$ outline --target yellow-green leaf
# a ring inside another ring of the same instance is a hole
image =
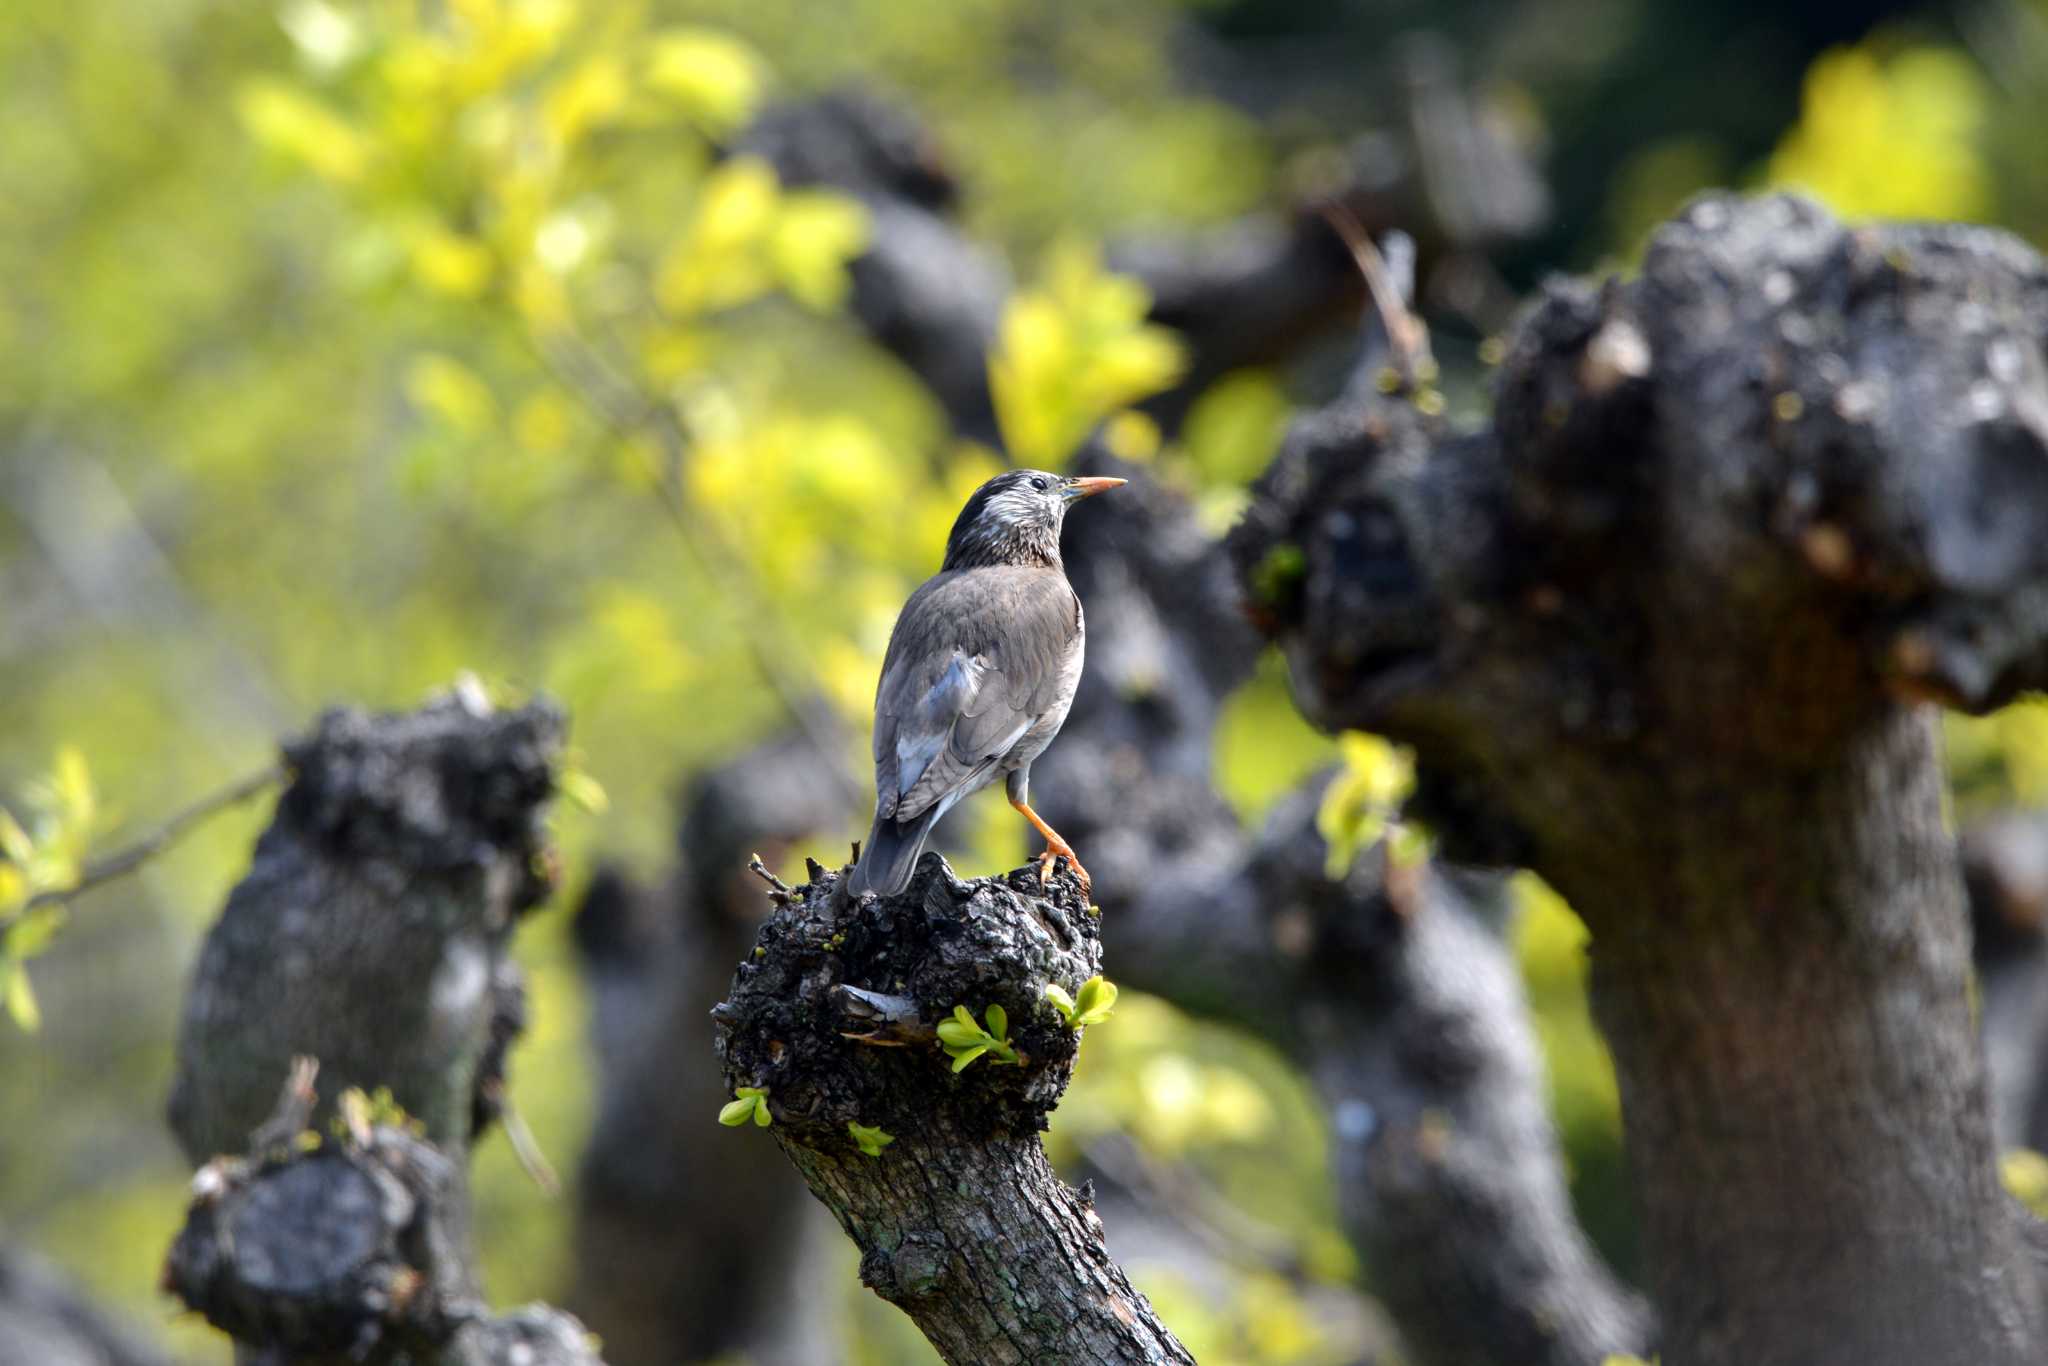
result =
[[[648,87],[670,98],[709,132],[720,133],[739,127],[751,117],[767,86],[766,68],[750,47],[727,35],[706,29],[678,28],[656,35],[649,52],[646,76]]]
[[[882,1149],[895,1141],[894,1136],[877,1126],[869,1126],[850,1121],[847,1126],[849,1133],[861,1152],[871,1157],[880,1157]]]
[[[23,1032],[33,1033],[39,1031],[41,1020],[40,1012],[24,962],[10,961],[5,966],[4,1005],[9,1016]]]

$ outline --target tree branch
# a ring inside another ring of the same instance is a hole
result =
[[[717,1010],[720,1054],[729,1086],[763,1088],[782,1149],[862,1251],[862,1281],[907,1313],[948,1362],[988,1364],[1058,1361],[1193,1362],[1107,1255],[1089,1199],[1053,1176],[1036,1135],[1063,1093],[1081,1042],[1043,996],[1048,983],[1074,992],[1099,966],[1098,926],[1070,875],[1041,888],[1035,868],[963,884],[938,857],[927,857],[906,892],[886,899],[847,897],[839,875],[814,865],[800,899],[775,908],[761,931],[758,956],[741,964],[729,998]],[[937,1047],[874,1048],[848,1041],[841,985],[910,996],[932,1024],[964,1005],[980,1021],[1002,1006],[1015,1066],[988,1055],[956,1074]],[[892,1140],[875,1157],[863,1152],[850,1125],[883,1130]]]
[[[497,713],[472,691],[460,690],[409,715],[331,710],[311,735],[285,747],[292,777],[249,870],[206,939],[187,999],[170,1110],[172,1129],[200,1169],[187,1222],[166,1269],[167,1285],[245,1345],[255,1362],[575,1363],[595,1362],[576,1321],[542,1306],[493,1319],[483,1308],[469,1232],[467,1154],[502,1098],[506,1050],[524,1024],[523,988],[509,945],[518,917],[545,897],[552,873],[542,822],[562,741],[563,717],[547,702]],[[340,1114],[342,1136],[325,1136],[345,1087],[388,1090],[419,1128],[372,1124],[363,1107]],[[316,1104],[310,1059],[318,1059],[327,1100]]]
[[[1417,746],[1421,805],[1451,856],[1530,863],[1573,901],[1593,929],[1595,1009],[1614,1049],[1665,1352],[1688,1362],[2026,1360],[2038,1354],[2042,1292],[1997,1178],[1965,982],[1966,930],[1929,717],[1897,700],[1917,692],[1991,706],[2038,678],[2048,603],[2038,591],[2048,517],[2040,315],[2048,284],[2039,262],[2010,240],[1972,230],[1847,230],[1801,200],[1705,198],[1658,235],[1638,281],[1553,288],[1516,333],[1490,429],[1462,436],[1400,402],[1365,400],[1302,422],[1261,484],[1232,550],[1262,619],[1288,653],[1298,700],[1320,724],[1372,728]]]
[[[45,889],[31,896],[17,913],[0,917],[0,942],[20,922],[49,907],[65,904],[101,886],[131,873],[173,845],[198,824],[269,789],[285,777],[285,768],[274,763],[193,803],[135,841],[115,851],[87,861],[77,880],[68,887]]]

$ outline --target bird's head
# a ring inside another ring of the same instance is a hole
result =
[[[1124,484],[1124,479],[1098,476],[1062,476],[1039,470],[1021,469],[1004,472],[987,481],[971,496],[957,518],[948,541],[944,568],[948,570],[1002,564],[1059,566],[1059,535],[1067,509],[1079,500]]]

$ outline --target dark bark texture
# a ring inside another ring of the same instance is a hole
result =
[[[472,1267],[464,1174],[459,1164],[403,1127],[378,1125],[355,1134],[311,1135],[304,1145],[261,1138],[246,1157],[215,1158],[194,1179],[195,1202],[165,1264],[164,1286],[242,1345],[239,1358],[247,1366],[410,1366],[601,1366],[594,1342],[573,1317],[539,1304],[494,1317],[482,1303]]]
[[[1592,928],[1595,1008],[1615,1054],[1665,1360],[1684,1364],[2018,1362],[2041,1354],[2041,1288],[2022,1252],[2022,1217],[2000,1188],[1966,986],[1970,942],[1932,723],[1917,696],[1988,708],[2042,681],[2048,466],[2042,264],[2011,239],[1974,229],[1845,229],[1807,202],[1701,199],[1658,235],[1635,282],[1551,288],[1514,333],[1490,427],[1461,435],[1395,396],[1357,400],[1301,423],[1260,485],[1232,549],[1259,618],[1286,649],[1301,705],[1320,724],[1369,728],[1415,744],[1422,763],[1418,802],[1452,856],[1529,863],[1569,897]]]
[[[1088,1195],[1066,1187],[1048,1168],[1037,1136],[1066,1087],[1082,1039],[1043,997],[1048,984],[1076,993],[1099,966],[1099,926],[1069,874],[1042,886],[1033,867],[1000,878],[960,882],[941,858],[927,854],[907,890],[890,898],[848,896],[841,875],[812,864],[810,883],[783,893],[715,1015],[727,1084],[764,1089],[777,1142],[862,1251],[862,1281],[903,1310],[949,1362],[982,1366],[1045,1361],[1141,1363],[1192,1362],[1108,1255]],[[1006,1011],[1014,1064],[987,1055],[956,1074],[931,1031],[963,1004],[980,1021],[994,1005]],[[852,1137],[851,1124],[882,1129],[895,1140],[870,1157]]]
[[[166,1266],[166,1285],[236,1339],[242,1360],[253,1363],[367,1362],[398,1366],[596,1363],[595,1353],[575,1319],[540,1305],[494,1318],[483,1308],[471,1243],[466,1169],[471,1144],[502,1102],[505,1052],[523,1025],[522,987],[509,945],[519,915],[544,897],[553,873],[542,821],[560,753],[564,718],[546,702],[501,713],[468,687],[410,714],[334,711],[284,753],[292,777],[250,868],[206,939],[188,997],[169,1115],[180,1141],[200,1167],[189,1217]],[[345,1089],[388,1089],[411,1127],[378,1127],[335,1108]],[[298,1060],[318,1060],[318,1091]]]

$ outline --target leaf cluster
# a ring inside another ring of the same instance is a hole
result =
[[[50,775],[27,785],[24,795],[26,822],[0,807],[0,928],[0,1004],[17,1027],[28,1033],[40,1028],[41,1014],[26,967],[29,960],[45,951],[66,918],[62,903],[30,904],[38,893],[69,888],[79,880],[89,836],[98,816],[98,796],[81,752],[67,746],[59,751]]]
[[[985,1025],[976,1021],[965,1005],[956,1005],[950,1018],[940,1022],[937,1031],[943,1051],[952,1059],[952,1072],[959,1073],[985,1055],[993,1057],[996,1062],[1018,1065],[1020,1060],[1008,1037],[1008,1014],[1001,1005],[991,1003],[984,1012]]]
[[[758,1127],[769,1127],[772,1122],[768,1101],[768,1091],[764,1088],[738,1087],[735,1092],[736,1098],[722,1107],[718,1117],[720,1124],[730,1127],[738,1127],[751,1120]]]

